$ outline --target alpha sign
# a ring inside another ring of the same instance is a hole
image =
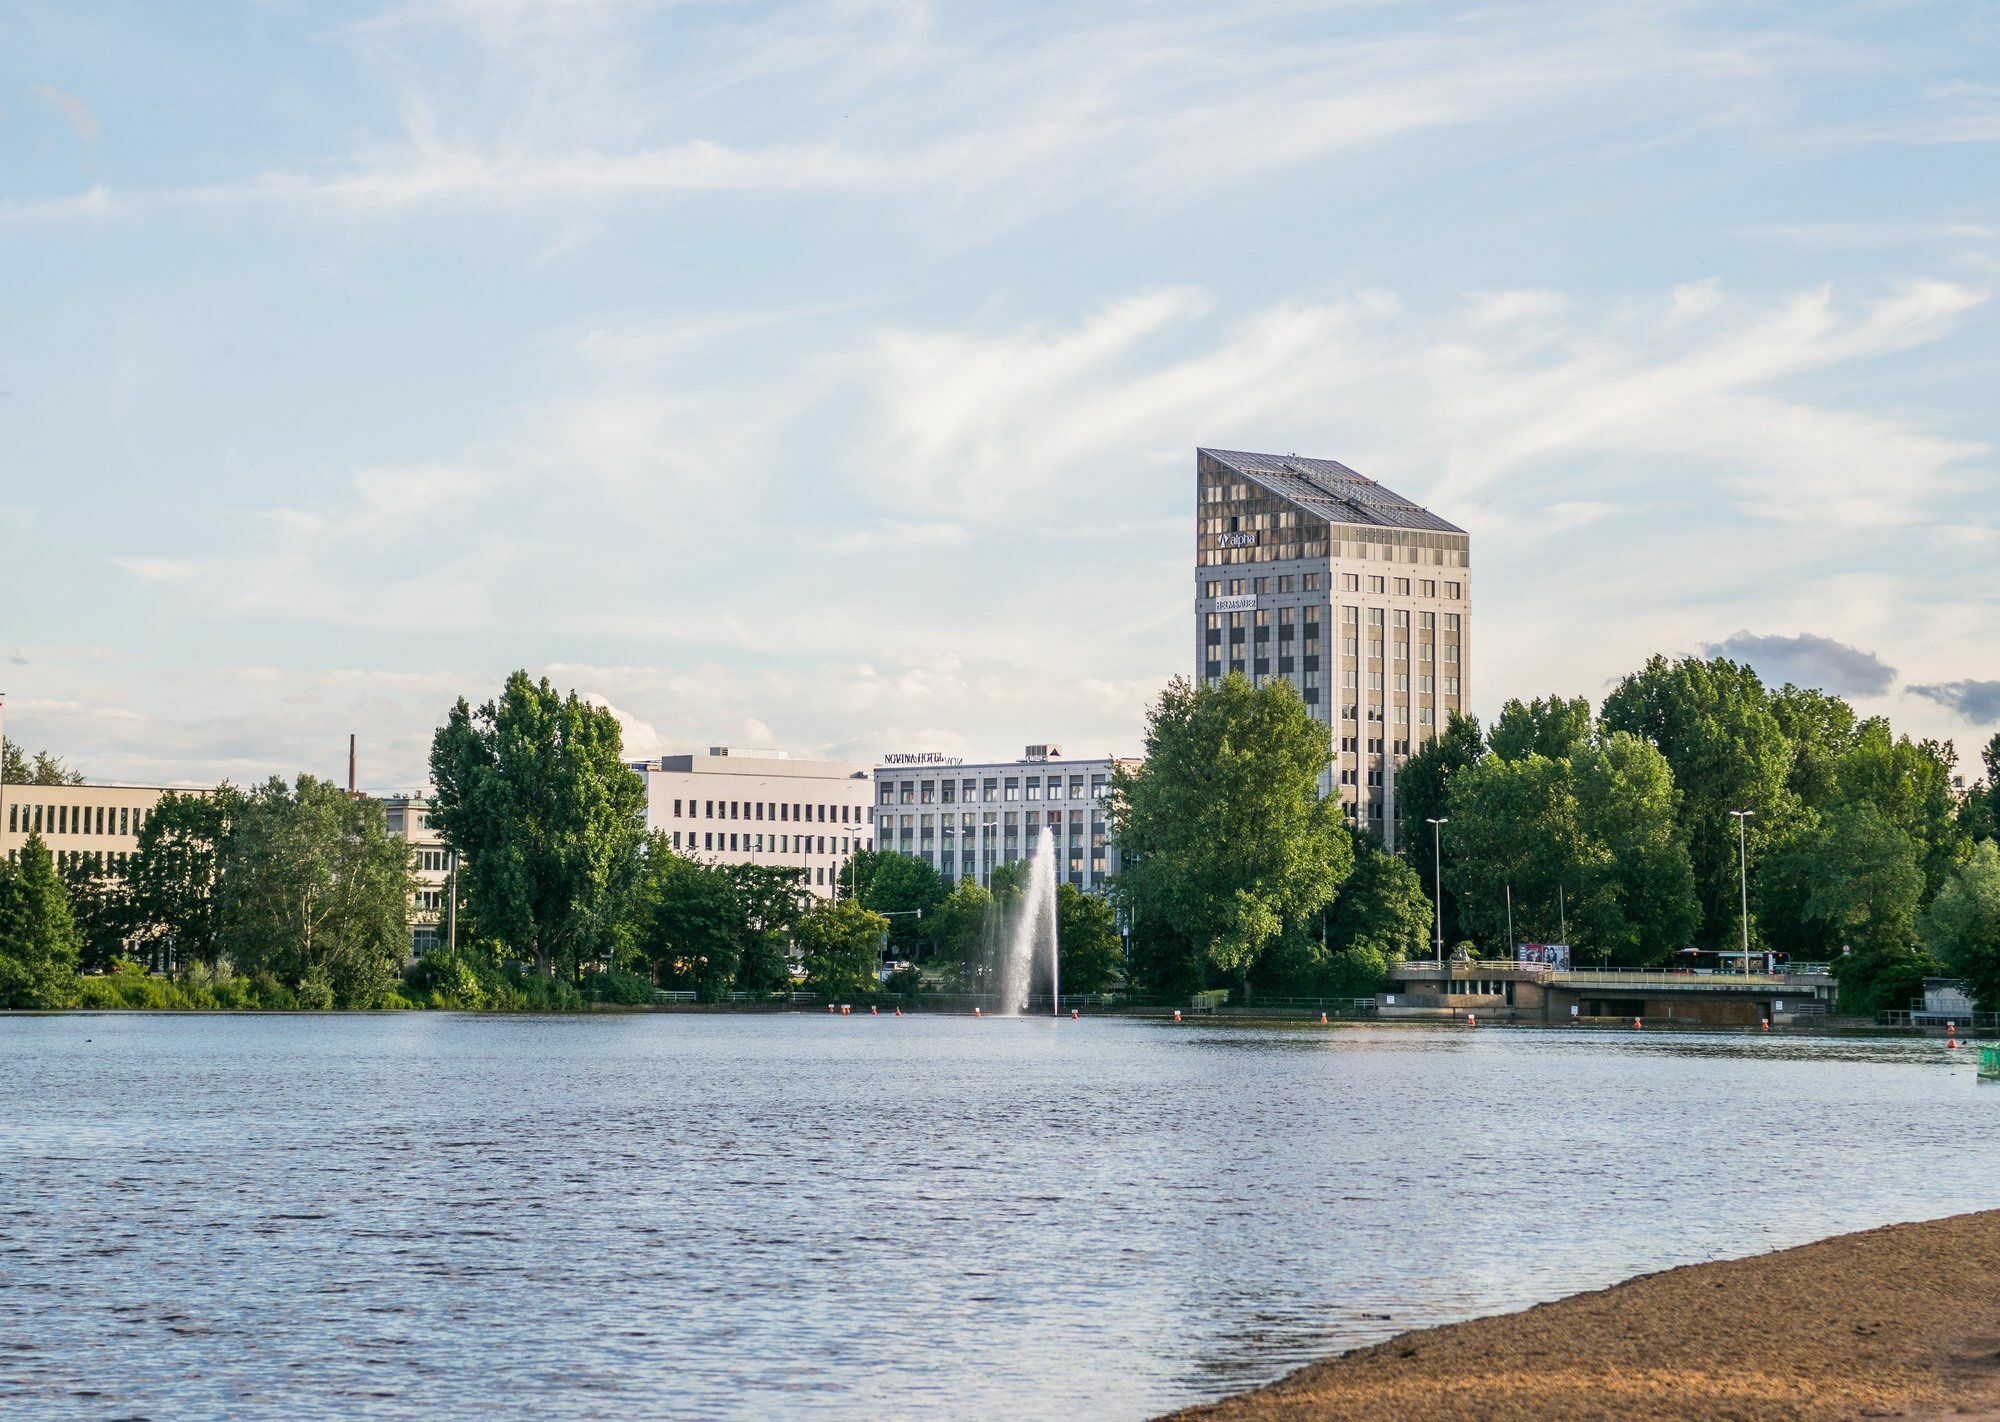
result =
[[[1224,532],[1218,535],[1218,547],[1226,549],[1252,547],[1257,544],[1258,536],[1254,530]]]

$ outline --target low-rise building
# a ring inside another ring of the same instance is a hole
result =
[[[138,847],[139,832],[161,798],[170,793],[207,795],[207,791],[131,785],[42,785],[8,784],[0,787],[0,850],[9,862],[16,862],[30,837],[38,834],[54,856],[59,869],[67,871],[87,865],[99,874],[117,875]]]
[[[647,828],[665,834],[672,848],[704,862],[803,869],[806,887],[817,897],[834,897],[841,866],[856,852],[874,847],[869,767],[854,762],[796,759],[785,751],[717,746],[702,754],[684,754],[631,763],[647,782]]]
[[[874,772],[876,833],[879,847],[926,860],[949,882],[968,877],[987,885],[994,867],[1027,857],[1038,833],[1052,835],[1059,879],[1087,892],[1102,892],[1118,865],[1105,807],[1112,769],[1122,761],[1110,756],[1066,760],[1058,746],[1030,745],[1020,760],[970,763],[933,752],[892,755]]]

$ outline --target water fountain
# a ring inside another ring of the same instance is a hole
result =
[[[1037,960],[1046,961],[1049,973],[1053,1014],[1060,1015],[1056,920],[1056,863],[1052,836],[1044,831],[1034,835],[1027,864],[1027,877],[1017,900],[1000,911],[997,965],[1002,1014],[1019,1016],[1025,1009]]]

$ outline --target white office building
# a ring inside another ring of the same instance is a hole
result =
[[[1100,892],[1118,867],[1104,802],[1116,758],[1066,759],[1056,746],[1034,745],[1018,761],[970,762],[933,753],[890,755],[874,773],[876,832],[880,847],[926,860],[949,882],[968,877],[987,885],[994,867],[1027,857],[1037,834],[1053,834],[1059,879],[1088,892]]]
[[[632,763],[647,783],[647,828],[666,834],[672,848],[705,862],[754,864],[804,869],[806,886],[818,897],[833,897],[840,867],[855,852],[873,847],[870,768],[860,763],[796,759],[778,750],[712,747],[704,754],[686,754]]]
[[[1195,609],[1196,664],[1205,683],[1239,672],[1259,686],[1274,679],[1290,680],[1333,740],[1334,762],[1322,788],[1339,794],[1350,823],[1379,832],[1394,849],[1396,768],[1469,702],[1469,538],[1464,530],[1335,461],[1202,448],[1197,451]]]

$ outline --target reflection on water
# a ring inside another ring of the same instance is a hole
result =
[[[914,1017],[164,1017],[0,1018],[0,1413],[45,1416],[516,1416],[1136,1418],[1268,1379],[1309,1358],[1420,1325],[1523,1305],[1676,1263],[1758,1251],[1855,1228],[2000,1204],[2000,1088],[1977,1088],[1971,1062],[1937,1044],[1652,1033],[1225,1026]]]

